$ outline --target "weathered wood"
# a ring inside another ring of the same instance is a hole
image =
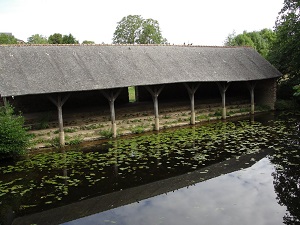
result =
[[[230,84],[229,82],[217,82],[218,87],[222,98],[222,119],[226,119],[227,115],[226,114],[226,92]]]
[[[253,114],[255,113],[255,102],[254,95],[254,91],[256,84],[256,82],[253,82],[249,81],[248,83],[247,81],[247,86],[250,93],[251,102],[251,106],[250,113]]]
[[[200,83],[196,84],[193,84],[195,83],[189,85],[188,83],[184,83],[184,85],[186,88],[188,92],[190,100],[191,110],[191,115],[190,124],[194,125],[195,123],[195,108],[194,97],[195,93],[199,87]]]
[[[61,147],[65,146],[65,138],[63,122],[63,117],[62,108],[63,106],[70,96],[70,94],[67,95],[63,98],[62,99],[60,93],[58,96],[57,94],[57,99],[55,99],[51,96],[48,96],[49,100],[55,105],[56,105],[58,111],[58,115],[59,133],[59,139],[60,145]]]
[[[135,91],[135,101],[138,102],[139,102],[139,88],[136,86],[134,87]]]
[[[110,108],[111,119],[112,127],[111,127],[113,138],[116,138],[117,134],[116,120],[115,117],[115,107],[114,105],[115,101],[119,95],[122,89],[120,88],[119,90],[118,88],[114,94],[114,90],[103,90],[101,91],[104,96],[106,97],[109,102]]]
[[[1,98],[3,99],[3,103],[4,107],[7,107],[8,106],[8,102],[6,97]]]
[[[157,132],[159,129],[159,119],[158,102],[158,97],[162,90],[163,90],[164,86],[164,85],[160,86],[145,86],[145,87],[151,95],[153,100],[154,106],[155,123],[155,128],[154,128]]]

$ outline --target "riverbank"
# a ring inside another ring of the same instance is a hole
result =
[[[96,109],[71,111],[64,112],[64,126],[66,145],[72,145],[90,141],[110,138],[112,135],[111,128],[111,124],[109,116],[109,110],[106,108],[94,108]],[[153,106],[152,102],[146,102],[142,103],[132,103],[120,106],[116,108],[117,116],[116,120],[118,136],[143,133],[153,130],[154,125]],[[44,113],[24,115],[26,120],[26,125],[30,128],[29,133],[33,136],[31,149],[36,149],[59,146],[58,129],[55,112]],[[160,130],[175,127],[190,125],[190,108],[188,102],[175,102],[171,103],[160,103]],[[210,103],[200,102],[196,102],[195,106],[196,116],[196,123],[201,123],[221,119],[222,114],[221,110],[220,103],[216,101],[210,101]],[[238,100],[232,99],[228,101],[227,110],[227,118],[235,117],[249,114],[250,108],[250,104],[245,100]],[[268,110],[266,107],[256,106],[256,112],[260,112]]]

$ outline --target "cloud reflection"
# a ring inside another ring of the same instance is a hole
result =
[[[162,224],[179,225],[186,224],[190,225],[197,224],[228,224],[232,225],[236,224],[251,225],[271,225],[282,224],[282,219],[286,211],[286,207],[277,204],[276,197],[274,190],[272,173],[274,169],[268,158],[264,158],[249,168],[218,177],[172,192],[144,200],[138,203],[134,203],[73,221],[64,224],[67,225],[92,224],[111,224],[134,225],[147,225]]]

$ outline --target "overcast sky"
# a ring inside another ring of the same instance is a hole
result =
[[[0,0],[0,22],[1,20],[0,32],[10,32],[17,38],[26,41],[28,37],[37,33],[46,36],[56,33],[67,34],[71,33],[80,43],[84,40],[94,41],[96,43],[112,43],[113,34],[118,22],[125,16],[130,15],[140,15],[145,19],[150,18],[158,20],[163,36],[172,44],[194,43],[192,45],[222,45],[227,36],[235,30],[236,33],[241,33],[245,30],[250,31],[259,30],[265,28],[273,29],[277,15],[282,7],[284,0],[254,0],[250,1],[242,0],[216,0],[212,1],[202,0],[187,0],[183,1],[171,0],[153,0],[149,1],[133,0],[23,0]]]

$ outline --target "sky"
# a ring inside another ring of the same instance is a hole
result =
[[[112,38],[118,22],[124,17],[130,15],[140,15],[145,19],[151,18],[158,21],[162,32],[163,37],[167,39],[170,44],[187,44],[200,45],[219,46],[223,45],[227,36],[234,31],[238,34],[244,31],[256,31],[266,28],[273,29],[277,16],[283,5],[283,0],[216,0],[212,1],[202,0],[187,0],[183,1],[173,0],[153,0],[149,1],[133,0],[17,0],[0,0],[0,32],[8,32],[13,34],[16,38],[27,41],[27,38],[34,34],[40,34],[47,37],[54,33],[68,34],[71,33],[80,43],[85,40],[93,41],[98,44],[104,43],[108,44],[112,43]]]

